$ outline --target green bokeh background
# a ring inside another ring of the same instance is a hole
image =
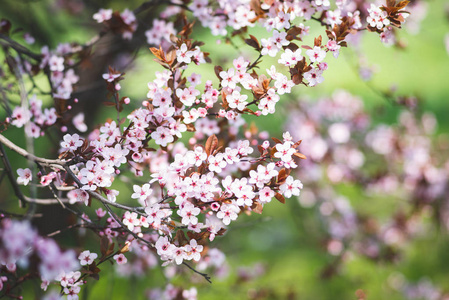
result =
[[[395,263],[381,264],[356,255],[341,266],[337,275],[329,279],[322,279],[320,275],[324,268],[336,258],[327,253],[322,243],[326,235],[315,209],[301,207],[296,199],[289,199],[285,205],[275,201],[265,206],[263,215],[242,216],[229,229],[226,235],[215,240],[212,244],[224,251],[231,267],[231,275],[223,280],[213,278],[213,284],[209,284],[189,272],[174,278],[174,282],[186,288],[197,286],[200,299],[247,299],[256,292],[264,293],[268,299],[356,299],[355,290],[362,289],[367,295],[367,299],[405,299],[403,295],[387,286],[387,278],[396,273],[402,273],[409,282],[416,282],[423,278],[428,278],[445,291],[449,291],[449,235],[445,229],[434,228],[424,236],[406,246],[399,261]],[[363,39],[361,52],[378,71],[368,85],[360,79],[354,66],[358,58],[352,49],[342,49],[340,59],[328,56],[329,70],[325,72],[325,82],[315,88],[299,87],[293,96],[281,98],[283,105],[297,101],[298,97],[315,98],[332,94],[336,89],[345,89],[354,94],[363,97],[366,107],[370,108],[375,122],[395,122],[398,110],[375,91],[387,90],[393,86],[397,87],[397,94],[417,96],[425,109],[433,112],[439,121],[439,133],[447,133],[449,128],[449,107],[447,98],[449,94],[449,57],[444,46],[444,36],[449,30],[449,23],[445,17],[445,0],[428,1],[429,8],[428,15],[422,23],[420,33],[414,36],[401,31],[399,35],[408,46],[402,50],[383,47],[376,34],[367,34]],[[0,16],[9,18],[31,31],[30,24],[23,18],[34,18],[49,36],[38,37],[39,42],[48,43],[54,47],[54,41],[85,41],[94,35],[90,12],[85,12],[84,19],[61,12],[53,14],[46,8],[52,1],[21,1],[3,0],[8,15],[3,15],[0,2]],[[83,287],[81,299],[145,299],[144,292],[148,288],[161,286],[165,284],[159,267],[144,277],[120,278],[108,264],[101,273],[100,282],[91,282]],[[155,77],[154,72],[163,70],[155,63],[148,49],[140,49],[134,68],[128,71],[123,86],[123,95],[128,95],[132,101],[131,107],[137,107],[147,92],[147,83]],[[234,46],[226,43],[217,44],[208,31],[198,27],[198,31],[194,37],[205,42],[201,50],[210,52],[214,64],[230,65],[232,59],[240,55],[255,58],[255,53],[236,38]],[[349,198],[354,207],[387,216],[394,210],[399,200],[380,197],[368,197],[354,187],[344,185],[338,191]],[[249,122],[254,121],[263,130],[269,131],[272,136],[280,137],[287,110],[280,108],[275,115],[262,118],[248,117]],[[257,263],[262,263],[266,271],[264,275],[247,282],[239,281],[235,269],[244,266],[252,266]],[[0,206],[21,212],[11,204],[14,195],[4,180],[0,187],[2,194]],[[119,2],[94,1],[94,7],[109,7],[120,10],[126,7],[136,7],[139,1]],[[202,74],[203,81],[216,78],[210,65],[194,66],[191,71]],[[44,157],[48,150],[48,141],[43,138],[36,142],[36,154]],[[23,146],[26,142],[19,130],[12,129],[5,134],[9,137],[14,136],[14,141]],[[98,123],[115,116],[113,109],[105,108],[97,117]],[[25,167],[26,162],[10,152],[13,168]],[[115,188],[121,189],[123,196],[131,193],[129,185],[123,182],[114,182]],[[27,284],[25,299],[34,299],[35,287]],[[250,29],[256,36],[267,37],[265,29]],[[68,232],[59,238],[67,243],[75,243]],[[311,29],[311,36],[323,33],[321,28]],[[88,249],[99,252],[98,244],[90,244]],[[268,59],[261,65],[262,69],[271,63]],[[380,106],[383,112],[378,114]]]

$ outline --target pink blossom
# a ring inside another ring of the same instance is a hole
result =
[[[72,120],[73,124],[76,128],[78,131],[82,132],[86,132],[87,130],[87,126],[84,122],[84,113],[78,113]]]
[[[189,202],[186,202],[182,208],[177,211],[177,214],[182,217],[182,221],[181,222],[185,225],[192,224],[194,225],[198,223],[198,219],[196,216],[200,213],[200,209]]]
[[[68,192],[67,195],[70,204],[74,204],[78,202],[84,202],[86,206],[87,205],[88,205],[89,194],[84,190],[80,189],[76,189]]]
[[[370,8],[368,10],[369,16],[367,17],[367,21],[371,27],[378,28],[376,29],[381,29],[386,26],[387,26],[391,23],[390,22],[387,17],[389,17],[388,16],[387,12],[383,11],[378,7],[374,4],[371,4]]]
[[[264,187],[263,189],[259,191],[259,201],[263,204],[265,204],[271,202],[271,199],[275,196],[275,192],[271,189],[268,187]]]
[[[183,290],[182,295],[183,298],[187,300],[196,300],[197,298],[197,289],[194,287],[193,287],[188,290]]]
[[[50,173],[41,177],[40,183],[44,186],[48,186],[56,177],[57,176],[55,172],[50,172]]]
[[[177,59],[178,63],[184,63],[188,64],[192,61],[191,59],[193,55],[193,52],[188,50],[187,46],[184,42],[178,50],[176,50]]]
[[[299,190],[303,188],[303,184],[299,180],[295,180],[292,176],[288,176],[285,182],[285,183],[280,186],[280,189],[284,197],[290,198],[293,194],[295,196],[299,196],[300,192],[301,191]]]
[[[133,212],[126,211],[123,217],[123,224],[127,226],[130,231],[132,231],[134,230],[136,226],[140,225],[140,222],[137,213]]]
[[[151,188],[150,184],[145,184],[141,187],[137,185],[133,185],[133,188],[134,192],[130,198],[137,199],[140,201],[145,202],[150,195],[151,195],[153,191]]]
[[[98,12],[93,15],[93,19],[97,21],[97,23],[103,23],[103,22],[108,20],[111,19],[113,11],[111,10],[113,9],[105,9],[101,8]]]
[[[225,225],[229,225],[231,221],[232,219],[232,221],[236,220],[238,216],[237,213],[241,211],[240,210],[237,205],[231,204],[225,204],[221,205],[220,210],[217,214],[216,216],[220,219],[222,219],[222,221]]]
[[[24,169],[21,168],[17,169],[17,173],[19,176],[17,179],[17,183],[19,184],[28,185],[28,184],[32,179],[32,173],[30,169],[28,168]]]
[[[319,47],[315,46],[314,48],[306,51],[306,53],[309,57],[311,62],[320,62],[325,58],[326,54],[326,52]]]
[[[18,107],[15,107],[11,116],[12,117],[12,121],[11,124],[19,128],[20,128],[26,124],[30,121],[32,115],[31,115],[30,111],[25,109],[20,106],[16,106]]]
[[[303,56],[301,54],[301,49],[299,48],[294,52],[288,48],[287,48],[283,54],[282,54],[280,60],[279,58],[278,63],[282,64],[286,66],[291,67],[295,66],[298,62],[302,60]]]
[[[94,261],[98,256],[96,253],[92,253],[88,250],[84,250],[78,257],[79,261],[80,259],[80,263],[83,267],[85,265],[89,265],[93,263]]]
[[[315,85],[323,82],[324,80],[324,78],[322,76],[322,72],[320,69],[316,68],[312,68],[311,70],[305,73],[304,74],[304,78],[309,82],[309,86],[315,86]]]
[[[51,71],[56,72],[62,72],[64,69],[64,59],[63,57],[59,57],[55,55],[52,55],[49,60],[48,64]]]
[[[120,72],[119,74],[115,74],[110,72],[111,73],[106,73],[102,75],[103,79],[107,81],[108,82],[112,82],[116,79],[121,76]]]
[[[77,150],[77,149],[83,145],[83,140],[81,139],[80,138],[78,134],[72,134],[74,135],[66,134],[63,138],[63,142],[61,142],[61,146],[64,150],[73,151]]]
[[[226,98],[226,102],[227,101],[230,108],[234,108],[238,110],[243,111],[248,103],[246,100],[249,97],[245,95],[241,95],[238,91],[234,90],[230,96],[229,94]]]
[[[158,127],[156,130],[151,133],[151,138],[155,140],[156,144],[160,145],[164,147],[168,145],[166,144],[173,142],[174,140],[173,135],[172,137],[170,129],[164,127]]]
[[[117,254],[113,256],[114,259],[118,265],[122,265],[127,263],[127,258],[123,255],[125,254],[119,253],[121,254]]]

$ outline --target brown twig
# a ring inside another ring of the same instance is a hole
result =
[[[2,159],[3,163],[5,167],[5,171],[13,188],[15,195],[19,198],[20,202],[19,200],[20,207],[25,207],[26,200],[23,194],[20,189],[19,185],[17,183],[16,179],[13,174],[12,168],[9,161],[5,150],[2,143],[0,141],[0,155]]]
[[[18,146],[1,134],[0,135],[0,144],[3,144],[12,150],[21,155],[29,160],[40,163],[40,164],[48,167],[55,168],[63,170],[63,166],[65,163],[64,161],[57,159],[47,159],[38,157],[28,152],[24,149]]]
[[[41,54],[34,53],[24,46],[13,40],[9,37],[3,34],[0,34],[0,40],[4,40],[0,42],[0,44],[11,47],[12,48],[19,53],[23,54],[39,62],[43,59]]]
[[[181,263],[186,266],[191,270],[197,274],[198,274],[205,278],[208,282],[212,284],[211,278],[206,273],[202,273],[198,271],[191,266],[185,262]]]

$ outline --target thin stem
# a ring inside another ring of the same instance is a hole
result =
[[[40,54],[35,53],[31,51],[24,46],[13,40],[9,37],[3,34],[0,34],[0,40],[4,40],[0,42],[0,44],[13,48],[16,52],[21,53],[35,60],[40,62],[42,58],[42,55]]]
[[[26,200],[17,183],[16,180],[15,176],[13,174],[12,168],[9,161],[5,150],[1,141],[0,139],[0,155],[2,160],[5,167],[5,171],[13,188],[15,194],[18,198],[20,201],[19,200],[20,207],[25,207],[26,201]]]
[[[185,262],[181,263],[186,266],[191,270],[197,274],[198,274],[205,278],[208,282],[212,284],[211,278],[206,273],[202,273],[198,271],[194,268]]]

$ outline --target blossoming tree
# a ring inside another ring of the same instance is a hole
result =
[[[328,1],[211,1],[205,0],[163,2],[152,0],[144,3],[134,10],[115,11],[101,8],[92,18],[102,26],[101,32],[86,44],[60,44],[55,50],[43,45],[41,53],[35,53],[17,39],[13,25],[6,19],[1,21],[0,36],[4,58],[1,89],[3,106],[6,116],[2,121],[0,147],[4,171],[22,208],[28,208],[23,216],[2,210],[0,233],[1,296],[20,297],[17,287],[27,280],[39,280],[43,290],[56,285],[59,289],[48,294],[46,299],[77,299],[83,285],[89,283],[88,277],[99,279],[103,262],[114,261],[125,273],[134,264],[151,268],[160,262],[164,265],[179,265],[211,281],[207,271],[220,267],[222,253],[209,244],[218,236],[223,235],[227,227],[244,213],[262,213],[264,207],[274,198],[283,203],[290,197],[299,195],[304,185],[290,173],[305,156],[297,150],[301,137],[295,140],[288,131],[270,139],[267,133],[246,125],[244,115],[260,117],[275,113],[277,103],[296,88],[314,87],[323,82],[329,56],[336,58],[347,44],[348,36],[366,31],[379,34],[382,42],[391,42],[396,28],[400,28],[408,14],[404,9],[409,1],[397,2],[390,0],[379,6],[362,2],[338,1],[332,4]],[[79,73],[98,43],[107,34],[119,35],[124,39],[143,38],[135,35],[143,20],[139,20],[139,14],[153,7],[161,8],[160,17],[144,21],[153,25],[144,33],[158,67],[156,78],[148,83],[148,92],[140,99],[141,105],[127,115],[123,112],[136,100],[123,94],[120,82],[126,78],[124,72],[111,67],[102,75],[109,100],[104,104],[115,108],[116,114],[96,128],[87,128],[83,113],[72,115],[72,108],[84,100],[72,97],[80,78]],[[203,42],[196,40],[195,31],[199,25],[208,28],[211,34],[231,41],[241,37],[256,54],[253,58],[233,57],[231,65],[218,66],[202,48]],[[47,235],[40,235],[29,221],[35,217],[37,205],[60,205],[75,217],[68,227]],[[67,229],[88,229],[95,234],[100,249],[62,250],[52,237]],[[33,140],[50,133],[60,136],[58,158],[37,156],[33,150]],[[163,297],[196,299],[196,289],[183,290],[168,285]],[[26,149],[18,146],[15,137],[8,134],[11,127],[23,128],[28,141]],[[201,75],[192,71],[200,64],[208,64],[218,78],[204,80]],[[10,150],[23,157],[23,167],[14,171],[8,158]],[[323,26],[322,34],[311,38],[311,45],[302,41],[308,36],[310,26]],[[276,58],[278,63],[261,71],[258,64],[267,56]],[[117,190],[114,182],[126,180],[132,187],[132,194]],[[249,33],[254,26],[264,27],[268,33],[264,38]],[[52,99],[55,105],[44,108],[42,97]],[[41,198],[45,189],[52,193],[50,199]],[[29,196],[19,185],[31,185]],[[94,203],[103,206],[93,212]]]

